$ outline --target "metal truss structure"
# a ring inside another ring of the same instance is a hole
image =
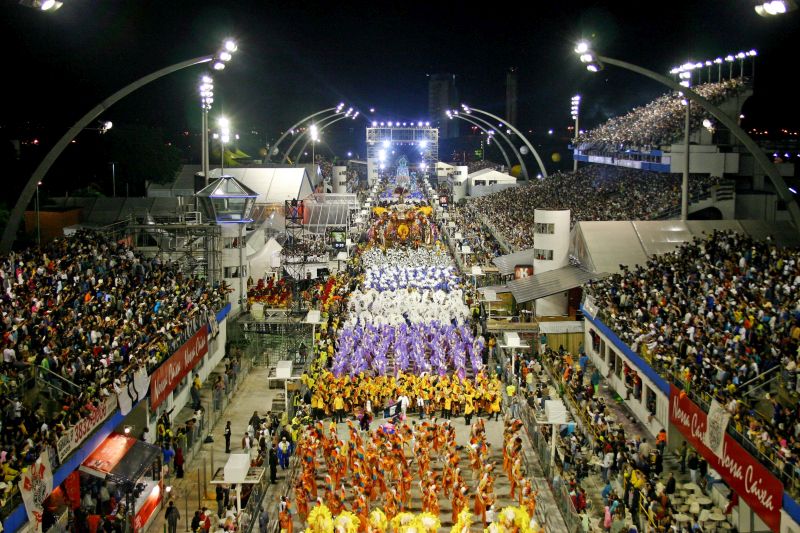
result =
[[[368,180],[371,185],[377,180],[381,162],[381,151],[394,146],[413,145],[418,147],[424,161],[430,169],[439,159],[439,129],[427,126],[390,127],[380,126],[378,127],[368,127],[366,131]]]

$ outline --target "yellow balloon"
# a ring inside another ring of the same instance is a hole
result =
[[[519,165],[514,165],[510,170],[510,175],[514,177],[519,178],[521,175],[521,166]]]
[[[557,163],[561,161],[561,154],[557,152],[553,152],[551,155],[551,158],[552,162]]]

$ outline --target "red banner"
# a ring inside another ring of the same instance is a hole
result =
[[[718,456],[705,444],[708,427],[707,414],[679,389],[671,384],[670,391],[670,422],[681,432],[688,442],[692,446],[707,460],[709,467],[715,469],[734,492],[739,495],[764,522],[774,531],[780,531],[780,511],[782,507],[783,485],[773,474],[729,435],[725,432],[722,456]]]
[[[150,494],[136,513],[133,526],[134,533],[138,533],[146,526],[148,521],[162,500],[162,486],[163,482],[160,481],[157,485],[154,486]]]
[[[81,505],[80,482],[80,475],[78,469],[69,474],[63,483],[67,500],[70,506],[73,510],[78,509]]]
[[[196,365],[208,350],[207,338],[208,328],[204,326],[152,374],[150,382],[150,409],[155,410],[176,387],[179,383]]]

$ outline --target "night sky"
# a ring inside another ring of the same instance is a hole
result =
[[[427,119],[427,73],[454,72],[463,102],[503,114],[505,71],[512,65],[519,70],[519,126],[536,132],[569,126],[570,96],[583,94],[582,125],[591,126],[664,93],[655,83],[611,66],[597,75],[586,72],[573,53],[574,43],[581,38],[592,39],[598,52],[667,74],[670,67],[690,59],[702,60],[753,48],[759,51],[756,68],[756,94],[748,109],[760,125],[790,127],[800,124],[795,83],[789,83],[796,57],[800,10],[778,18],[757,17],[749,0],[682,2],[529,2],[527,8],[503,3],[484,3],[472,8],[463,3],[410,2],[338,3],[241,1],[172,1],[64,0],[64,7],[53,13],[42,13],[8,0],[3,3],[0,35],[5,53],[5,104],[0,112],[0,125],[12,127],[28,121],[50,128],[66,128],[93,105],[134,79],[172,63],[213,52],[224,37],[237,38],[241,49],[224,73],[216,74],[214,115],[223,109],[238,129],[255,128],[273,135],[305,115],[345,100],[363,111],[375,106],[377,119]],[[112,108],[103,116],[117,122],[135,122],[157,126],[171,133],[187,129],[197,130],[201,119],[195,85],[204,68],[194,67],[159,81]]]

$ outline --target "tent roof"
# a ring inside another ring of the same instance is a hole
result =
[[[495,180],[499,182],[516,183],[516,178],[508,174],[492,169],[484,169],[468,175],[469,180],[477,179],[486,180]]]
[[[150,468],[159,456],[161,452],[160,448],[137,439],[133,446],[129,449],[127,453],[107,477],[117,483],[134,483]]]
[[[491,260],[498,268],[500,275],[508,275],[513,274],[516,266],[519,265],[527,265],[532,266],[534,258],[534,249],[532,248],[497,257]]]
[[[197,193],[197,196],[218,198],[233,197],[254,197],[258,195],[257,193],[239,181],[235,177],[228,175],[224,175],[216,179]]]
[[[471,178],[477,176],[481,176],[488,173],[493,171],[493,169],[491,168],[484,168],[468,174],[468,177]]]
[[[800,237],[795,229],[787,222],[770,223],[762,220],[719,220],[699,221],[660,220],[658,221],[581,221],[576,224],[571,234],[570,255],[576,257],[584,268],[591,271],[615,273],[620,271],[620,265],[632,266],[645,264],[650,257],[674,251],[683,243],[690,242],[695,238],[701,238],[715,230],[732,230],[760,240],[770,236],[781,246],[800,246]]]
[[[574,266],[566,266],[561,268],[552,270],[517,280],[510,281],[508,285],[517,303],[522,303],[542,298],[563,292],[572,288],[581,286],[590,280],[604,277],[604,274],[599,274],[586,271]]]
[[[80,470],[101,478],[108,478],[117,483],[132,483],[139,479],[143,474],[155,461],[161,453],[160,447],[120,434],[114,433],[104,440],[81,465]]]
[[[314,192],[309,176],[305,167],[274,167],[270,168],[256,167],[236,167],[225,169],[226,175],[231,175],[258,194],[256,203],[282,203],[288,200],[305,198]]]

